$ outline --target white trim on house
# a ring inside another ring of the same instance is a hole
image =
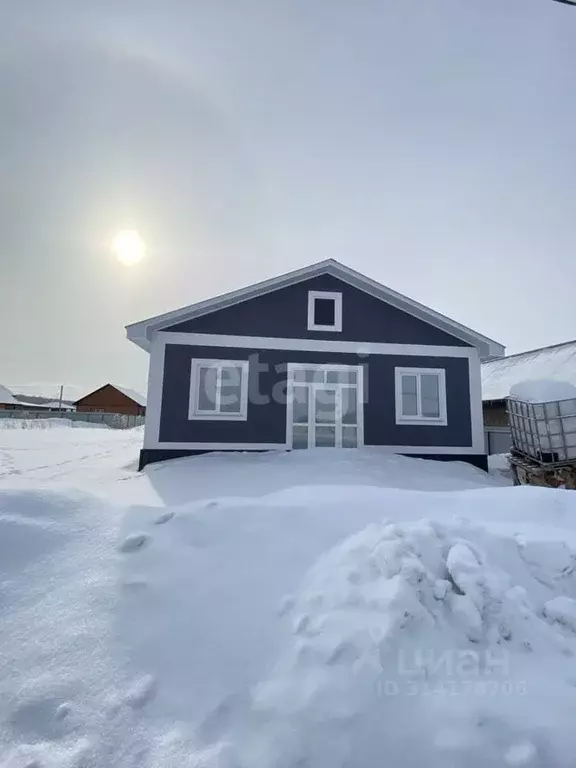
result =
[[[141,348],[148,350],[155,333],[163,328],[213,312],[317,276],[330,275],[430,324],[478,348],[483,359],[504,356],[505,347],[493,340],[383,285],[332,259],[328,259],[301,269],[290,272],[217,297],[206,300],[127,326],[127,337]]]
[[[196,346],[207,346],[252,349],[257,351],[261,349],[299,351],[348,353],[364,356],[374,354],[440,357],[475,358],[478,353],[474,347],[422,345],[412,345],[406,344],[324,340],[243,336],[212,334],[193,334],[177,332],[158,332],[157,337],[166,343]]]
[[[206,450],[286,450],[289,443],[268,444],[262,443],[230,443],[160,442],[160,425],[164,375],[165,350],[168,343],[196,345],[278,349],[288,349],[316,351],[353,352],[360,354],[395,354],[420,356],[468,358],[469,362],[472,445],[463,447],[449,446],[373,446],[386,453],[409,454],[452,454],[457,455],[484,454],[484,429],[481,398],[481,369],[478,350],[468,347],[432,347],[420,345],[380,344],[359,344],[355,342],[344,342],[279,339],[263,339],[255,337],[236,337],[206,334],[182,334],[165,332],[157,335],[151,345],[148,387],[148,403],[145,428],[144,449]],[[294,341],[298,347],[290,346]],[[363,377],[363,365],[360,369]]]
[[[165,450],[194,450],[217,451],[268,451],[274,450],[285,451],[290,449],[287,443],[250,443],[180,442],[158,442],[145,448],[152,450],[158,449]],[[461,447],[453,446],[385,446],[377,445],[373,446],[365,444],[364,447],[380,451],[385,454],[403,454],[426,455],[436,454],[441,455],[481,455],[486,452],[470,446]]]
[[[358,379],[358,402],[357,406],[358,410],[357,438],[358,442],[358,447],[364,447],[364,403],[367,396],[367,392],[365,388],[366,385],[364,377],[364,365],[359,365],[357,373]]]
[[[248,413],[249,360],[222,360],[193,358],[191,362],[191,369],[189,399],[189,407],[188,420],[227,421],[246,421]],[[228,367],[240,369],[240,408],[238,412],[230,412],[221,410],[222,369]],[[212,411],[200,410],[199,403],[200,388],[199,383],[201,369],[216,369],[216,409]]]
[[[447,412],[446,375],[445,369],[395,367],[395,413],[397,425],[444,426],[448,425]],[[432,375],[437,377],[438,381],[439,405],[439,416],[426,416],[422,414],[421,379],[422,375]],[[402,380],[404,376],[416,377],[417,387],[416,396],[418,415],[403,415],[403,401]]]
[[[469,361],[469,384],[471,416],[471,421],[472,443],[476,453],[485,453],[485,447],[484,422],[483,416],[482,403],[481,364],[477,350],[473,350],[475,354],[472,355]]]
[[[355,372],[357,376],[356,384],[326,384],[326,388],[335,389],[347,387],[356,389],[357,401],[356,405],[357,423],[355,424],[356,430],[357,448],[364,447],[364,373],[362,365],[355,366],[340,364],[330,364],[292,363],[288,362],[287,366],[286,409],[286,448],[293,449],[293,430],[294,426],[293,415],[293,392],[294,386],[306,386],[311,383],[295,381],[294,375],[297,370],[309,370],[326,372],[331,371]],[[337,422],[335,427],[337,435],[335,441],[337,447],[341,447],[341,431],[345,424]],[[308,438],[309,448],[312,441],[311,436],[314,426],[309,420],[308,425]],[[337,438],[340,432],[340,439]]]
[[[307,331],[317,331],[342,332],[342,293],[338,292],[308,291],[308,304],[307,327]],[[334,301],[334,325],[323,325],[315,323],[315,303],[317,299]]]
[[[285,443],[234,443],[212,442],[157,442],[156,444],[147,448],[154,449],[193,450],[218,451],[266,451],[277,450],[284,451],[288,449]]]
[[[157,447],[159,439],[162,404],[162,398],[164,379],[166,341],[161,338],[154,338],[150,350],[149,372],[147,394],[147,408],[145,420],[144,449]]]

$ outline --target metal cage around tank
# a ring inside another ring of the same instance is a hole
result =
[[[533,403],[509,397],[507,401],[507,410],[509,418],[513,451],[529,458],[540,464],[576,464],[576,398],[539,403]]]

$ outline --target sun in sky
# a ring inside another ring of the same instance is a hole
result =
[[[137,231],[125,229],[118,232],[114,237],[112,241],[112,250],[119,262],[126,266],[133,266],[139,263],[145,255],[146,249],[145,243]]]

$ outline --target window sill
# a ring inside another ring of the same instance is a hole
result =
[[[415,425],[419,426],[423,425],[438,426],[447,426],[447,418],[437,418],[415,417],[396,417],[396,425]]]
[[[247,421],[247,414],[243,413],[236,414],[232,413],[189,413],[188,420],[220,421]]]
[[[342,328],[335,326],[330,326],[310,325],[307,329],[308,331],[329,332],[333,332],[340,333]]]

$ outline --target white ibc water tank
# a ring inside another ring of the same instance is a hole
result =
[[[545,379],[522,381],[511,388],[508,404],[513,445],[518,450],[543,462],[558,462],[576,459],[576,387],[569,382]]]

